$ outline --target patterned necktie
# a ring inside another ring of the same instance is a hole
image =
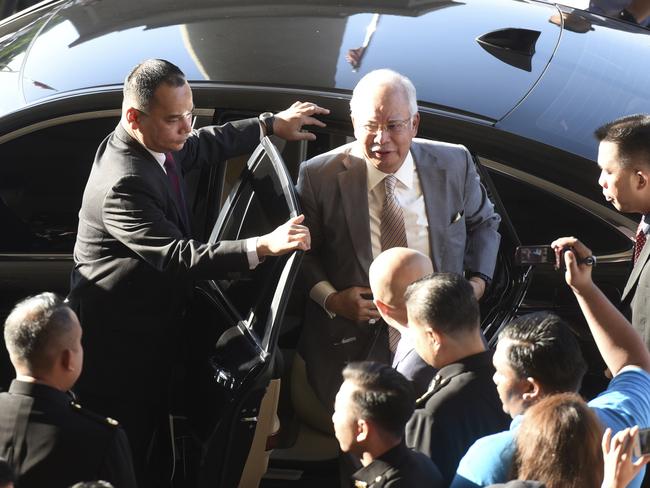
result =
[[[647,239],[647,237],[643,229],[644,225],[644,221],[642,220],[639,225],[635,239],[634,251],[633,264],[638,260],[639,256],[642,251]]]
[[[394,194],[394,191],[397,180],[393,174],[389,174],[384,178],[385,186],[385,198],[383,203],[380,227],[380,241],[382,251],[395,247],[407,247],[407,242],[403,212]]]
[[[395,247],[407,247],[407,240],[406,236],[403,212],[394,194],[394,191],[397,180],[393,174],[389,174],[384,178],[385,186],[385,197],[382,209],[380,228],[380,241],[382,251]],[[401,336],[400,331],[388,325],[389,345],[390,352],[394,355]]]
[[[188,225],[189,219],[187,212],[187,208],[184,195],[179,176],[177,171],[177,167],[172,154],[168,152],[169,153],[165,153],[165,160],[164,165],[171,188],[177,202],[181,215],[182,221],[187,230],[190,226]]]

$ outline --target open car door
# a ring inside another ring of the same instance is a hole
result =
[[[275,368],[277,343],[284,311],[303,253],[297,251],[280,257],[268,257],[254,269],[232,274],[227,279],[202,281],[195,289],[195,298],[188,317],[188,341],[185,348],[184,369],[180,388],[176,388],[174,413],[180,412],[186,424],[185,432],[174,431],[175,445],[176,486],[180,478],[188,481],[188,473],[179,473],[179,468],[199,472],[196,486],[237,486],[250,449],[257,424],[260,404]],[[210,237],[210,242],[247,238],[267,234],[290,218],[299,215],[300,211],[292,182],[279,152],[266,137],[252,155],[224,205]]]

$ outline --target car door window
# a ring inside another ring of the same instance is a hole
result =
[[[114,117],[81,120],[55,125],[26,134],[3,143],[0,147],[2,154],[0,167],[0,252],[21,253],[62,253],[71,255],[74,245],[83,190],[99,143],[115,128],[118,119]]]
[[[212,242],[227,240],[247,239],[271,232],[277,227],[298,214],[298,205],[295,197],[292,183],[278,151],[266,138],[263,143],[251,157],[241,176],[241,181],[235,185],[225,203],[210,240]],[[228,279],[214,280],[215,284],[233,308],[237,316],[244,321],[247,327],[265,350],[269,349],[271,328],[273,324],[272,303],[278,301],[278,293],[284,293],[280,286],[288,277],[285,268],[294,257],[290,254],[278,257],[268,257],[252,270],[232,274]]]

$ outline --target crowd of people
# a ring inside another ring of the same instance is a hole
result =
[[[165,60],[146,60],[126,77],[121,121],[100,146],[82,199],[69,300],[45,293],[18,302],[4,324],[5,343],[17,374],[8,392],[0,394],[0,481],[23,488],[47,486],[161,486],[163,482],[149,463],[156,427],[168,411],[168,388],[192,281],[256,267],[265,257],[307,250],[301,270],[308,295],[298,353],[319,409],[330,415],[340,451],[343,484],[368,487],[397,486],[469,487],[486,486],[640,487],[650,455],[636,457],[632,450],[640,428],[650,428],[650,329],[647,325],[650,246],[643,246],[650,224],[642,220],[635,244],[635,262],[619,311],[591,280],[592,251],[574,237],[558,238],[552,245],[612,379],[604,391],[587,402],[578,395],[587,366],[569,323],[553,313],[539,312],[516,317],[500,331],[495,352],[482,336],[479,301],[489,291],[499,248],[499,217],[477,173],[471,154],[462,146],[416,138],[420,119],[414,85],[404,75],[385,69],[369,72],[355,87],[349,107],[356,140],[301,164],[296,188],[304,212],[265,236],[206,244],[195,239],[183,181],[187,172],[252,151],[262,137],[274,134],[288,140],[314,139],[304,125],[325,125],[316,117],[329,111],[310,102],[297,102],[284,111],[222,125],[192,130],[193,94],[181,70]],[[597,130],[603,194],[620,212],[650,213],[650,116],[636,115],[614,121]]]

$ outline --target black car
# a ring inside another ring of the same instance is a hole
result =
[[[348,105],[352,88],[366,72],[386,66],[407,75],[417,87],[421,120],[418,136],[464,144],[473,153],[480,176],[502,218],[502,241],[495,276],[482,305],[484,334],[492,345],[498,330],[514,315],[547,308],[571,320],[590,357],[594,383],[599,378],[602,364],[563,275],[549,266],[517,266],[514,261],[516,246],[545,244],[562,235],[576,235],[590,246],[598,258],[594,279],[614,303],[619,299],[628,274],[636,217],[619,214],[604,201],[597,180],[595,128],[621,115],[650,111],[650,74],[643,62],[650,52],[649,32],[637,26],[546,3],[516,0],[347,0],[330,4],[311,0],[272,2],[260,0],[62,0],[40,3],[0,25],[0,321],[18,298],[45,290],[67,294],[81,196],[97,146],[119,121],[123,78],[134,65],[150,56],[170,59],[186,73],[193,89],[196,109],[195,128],[282,109],[298,99],[311,100],[332,110],[314,142],[265,141],[250,158],[231,160],[222,172],[212,168],[189,180],[194,231],[198,239],[244,238],[265,232],[301,211],[293,189],[300,162],[353,139]],[[178,485],[201,471],[202,480],[217,486],[237,485],[261,419],[260,406],[271,378],[285,378],[281,396],[271,400],[271,413],[279,400],[281,419],[289,426],[292,383],[291,353],[299,333],[304,293],[296,279],[301,256],[297,254],[269,260],[254,271],[223,280],[198,283],[190,319],[193,332],[184,364],[197,380],[179,390],[171,437],[177,440],[169,464]],[[277,450],[271,466],[291,466],[295,451]],[[275,437],[281,448],[300,442],[301,432]],[[588,29],[563,28],[568,17],[588,25]],[[12,373],[5,358],[0,386],[5,387]],[[329,457],[300,449],[300,453],[314,461]],[[300,477],[296,472],[275,471],[275,475]]]

